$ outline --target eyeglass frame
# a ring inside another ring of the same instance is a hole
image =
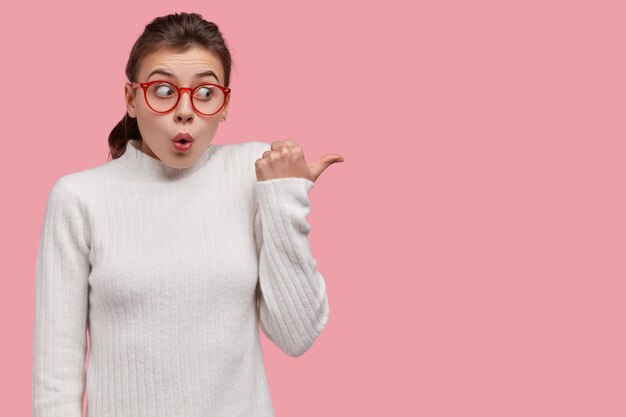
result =
[[[217,114],[224,107],[229,96],[232,90],[229,88],[217,84],[207,83],[202,84],[194,88],[186,87],[179,87],[171,82],[163,80],[155,80],[143,83],[137,82],[125,83],[133,88],[142,88],[144,95],[144,99],[146,103],[150,108],[153,111],[160,114],[165,114],[170,112],[176,108],[182,96],[183,92],[188,91],[190,95],[191,103],[194,110],[197,114],[204,116],[211,116]],[[178,94],[176,103],[172,107],[172,108],[166,111],[156,111],[149,103],[147,96],[147,90],[150,85],[161,82],[171,85],[176,89]],[[213,113],[209,114],[202,113],[196,108],[193,97],[196,90],[207,85],[218,87],[224,93],[224,99],[220,108]]]

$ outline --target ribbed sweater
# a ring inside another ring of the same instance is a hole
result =
[[[95,167],[61,176],[49,191],[37,257],[35,280],[35,315],[33,338],[32,398],[33,417],[81,417],[83,393],[87,391],[87,417],[266,417],[275,416],[263,362],[259,328],[284,353],[297,358],[309,349],[324,328],[330,315],[325,282],[317,268],[308,243],[311,180],[294,177],[257,181],[254,163],[271,145],[260,140],[233,144],[211,144],[192,167],[173,168],[139,150],[139,141],[130,140],[123,155]],[[89,335],[88,367],[85,364]]]

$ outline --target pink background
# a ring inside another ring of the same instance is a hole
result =
[[[106,162],[108,133],[125,113],[123,98],[124,68],[133,43],[151,18],[174,12],[197,12],[219,25],[233,52],[232,98],[228,121],[220,126],[214,143],[293,139],[303,148],[308,162],[333,152],[344,156],[346,162],[332,165],[320,177],[310,195],[312,202],[310,243],[320,271],[326,279],[331,311],[329,324],[312,349],[297,360],[284,355],[263,336],[266,365],[277,416],[626,416],[625,263],[626,236],[624,187],[626,67],[623,1],[484,1],[380,2],[324,2],[182,2],[128,1],[96,5],[83,2],[19,2],[3,6],[2,42],[3,116],[2,184],[5,195],[1,219],[4,275],[0,283],[0,317],[2,329],[0,388],[4,416],[30,416],[34,270],[47,193],[60,176]]]

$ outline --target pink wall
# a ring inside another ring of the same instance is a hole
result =
[[[232,99],[227,122],[221,124],[214,143],[292,139],[301,145],[309,162],[327,153],[340,153],[346,161],[329,167],[315,183],[310,217],[312,251],[327,282],[331,312],[328,326],[311,351],[297,360],[282,354],[263,336],[266,365],[277,416],[625,416],[625,213],[624,182],[626,77],[624,3],[616,1],[490,1],[374,2],[308,2],[176,2],[137,1],[95,6],[82,2],[12,3],[3,7],[3,74],[2,227],[3,278],[0,282],[0,318],[4,334],[0,358],[3,415],[30,416],[31,345],[35,257],[48,190],[59,176],[106,162],[108,133],[124,114],[124,69],[132,44],[151,18],[172,12],[195,11],[219,25],[233,51]]]

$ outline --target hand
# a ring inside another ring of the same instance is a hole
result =
[[[310,164],[306,163],[303,152],[296,142],[286,139],[286,140],[272,142],[270,150],[264,152],[261,158],[256,160],[255,164],[257,180],[260,181],[288,177],[297,177],[309,179],[314,182],[327,167],[336,162],[343,162],[343,157],[336,154],[326,154],[319,160]]]

